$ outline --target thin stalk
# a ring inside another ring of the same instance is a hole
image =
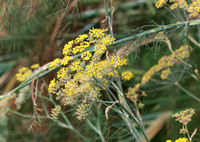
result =
[[[71,130],[81,138],[86,142],[89,142],[89,140],[87,139],[80,133],[75,129],[74,130],[73,126]]]
[[[111,109],[119,114],[126,123],[126,124],[130,129],[130,125],[132,129],[131,132],[131,133],[137,140],[141,138],[141,136],[136,129],[130,120],[127,116],[128,115],[133,119],[131,120],[135,120],[134,121],[139,127],[139,124],[137,120],[135,121],[136,118],[130,114],[129,113],[127,110],[122,104],[118,103],[116,103],[120,105],[120,108],[121,106],[123,110],[127,112],[127,114],[126,115],[120,111],[118,110],[120,109],[115,109],[112,107]],[[110,106],[105,103],[102,103],[106,106]]]
[[[123,100],[122,104],[123,102],[125,107],[126,106],[128,109],[129,110],[131,111],[129,112],[133,114],[129,106],[123,93],[121,92],[123,92],[122,83],[120,79],[118,78],[120,77],[116,78],[116,81],[118,86],[117,89],[115,85],[115,87],[121,95],[117,96],[120,97],[122,97],[122,102]],[[140,114],[138,115],[140,123],[143,129],[141,130],[145,132],[145,129],[143,124],[142,119],[140,116]],[[137,113],[139,113],[139,111],[137,105],[135,105],[137,110]]]
[[[148,140],[148,138],[143,130],[143,129],[136,117],[129,112],[123,105],[119,103],[123,110],[125,110],[133,120],[134,120],[141,131],[143,135],[147,142],[151,142]]]
[[[104,142],[105,141],[103,136],[100,130],[95,127],[88,118],[86,121],[91,128],[98,134],[102,142]]]
[[[100,82],[100,86],[101,84],[112,96],[116,101],[118,100],[109,88],[106,86],[100,81],[96,78],[94,76],[94,78],[99,84]]]
[[[71,127],[62,122],[58,120],[52,119],[50,117],[46,116],[40,116],[40,118],[47,119],[48,119],[55,122],[61,127],[69,129],[70,128],[71,130]],[[23,117],[24,118],[32,118],[33,116],[32,115],[28,115],[20,113],[16,111],[14,111],[9,108],[7,108],[7,111],[19,116]]]
[[[142,142],[142,138],[140,134],[139,134],[137,130],[132,124],[132,123],[128,117],[129,116],[125,116],[121,118],[126,122],[126,124],[130,130],[131,133],[136,140],[138,142],[139,139],[140,141],[141,142]]]
[[[97,127],[99,131],[100,134],[99,134],[101,138],[102,142],[105,142],[105,140],[101,130],[101,120],[100,120],[102,115],[101,112],[100,108],[98,107],[96,107],[97,113],[97,117],[98,115],[97,120]]]
[[[199,102],[200,102],[200,98],[197,97],[188,91],[184,88],[177,82],[174,84],[181,89],[181,90],[194,99]]]
[[[189,133],[187,126],[187,124],[184,124],[186,129],[187,134],[190,142],[192,142],[192,139]]]
[[[115,96],[110,89],[97,79],[94,77],[94,79],[104,87],[113,97],[114,98],[116,99],[114,100],[118,100]],[[127,119],[127,115],[126,116],[123,112],[124,117],[123,115],[123,118],[128,126],[132,125],[128,122],[130,121],[125,120]],[[136,119],[132,119],[137,121],[135,121],[139,126],[139,124],[135,116],[133,117]],[[137,135],[138,135],[140,139],[140,136],[138,132],[137,131],[137,130],[133,132],[138,133]],[[136,137],[135,136],[135,135],[136,134],[132,133],[135,138],[138,138]],[[120,102],[119,104],[123,106]],[[132,130],[131,128],[131,132],[135,129]],[[131,127],[132,128],[133,128],[133,126]],[[146,138],[145,135],[144,137]],[[126,119],[124,119],[125,117]],[[147,141],[148,142],[148,138]],[[121,114],[120,113],[120,115],[121,115]],[[130,127],[129,127],[129,128],[130,128]]]
[[[197,42],[192,36],[193,35],[188,34],[188,39],[199,48],[200,48],[200,43]]]
[[[109,47],[114,46],[130,41],[137,39],[138,37],[145,36],[155,33],[162,31],[169,30],[176,28],[178,28],[188,24],[190,26],[195,25],[199,25],[200,23],[200,19],[196,20],[186,21],[178,23],[177,23],[166,25],[161,25],[156,28],[154,28],[150,30],[145,31],[141,33],[121,39],[110,45],[109,46]]]
[[[168,6],[170,5],[164,6],[166,5],[162,6],[168,10],[168,12],[169,12],[175,17],[178,22],[179,20],[179,18],[174,14],[172,10],[167,7]]]
[[[88,142],[90,141],[86,138],[72,126],[69,120],[64,113],[64,112],[61,111],[60,113],[63,118],[67,124],[67,125],[64,123],[63,122],[59,124],[59,126],[70,129],[81,138],[86,142]],[[50,98],[40,95],[41,98],[47,100],[51,102],[55,105],[56,105],[55,101]],[[52,120],[51,117],[50,119]]]

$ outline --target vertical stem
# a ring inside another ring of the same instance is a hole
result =
[[[88,142],[90,141],[86,138],[79,132],[75,129],[74,128],[71,124],[67,117],[66,116],[63,112],[60,112],[61,116],[63,117],[65,121],[71,128],[70,129],[75,133],[86,142]]]
[[[187,124],[184,124],[184,125],[186,129],[187,134],[190,142],[192,142],[192,140],[189,133],[187,126]]]
[[[114,83],[112,81],[112,84],[117,90],[119,94],[118,97],[119,97],[120,103],[119,103],[124,109],[133,119],[138,125],[141,131],[147,142],[149,142],[148,137],[147,137],[144,129],[138,121],[139,120],[135,117],[127,103],[125,97],[124,99],[124,95]]]

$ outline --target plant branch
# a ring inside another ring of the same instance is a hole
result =
[[[118,40],[114,43],[108,46],[110,47],[118,45],[137,39],[138,37],[151,35],[151,34],[159,32],[164,30],[170,30],[175,28],[179,28],[185,25],[189,25],[190,26],[195,25],[199,25],[200,23],[200,19],[196,20],[187,21],[173,24],[166,25],[160,26],[159,26],[150,30],[148,30],[139,34],[138,34],[131,36]],[[16,92],[17,91],[30,84],[31,84],[32,80],[35,76],[39,75],[39,78],[40,78],[55,70],[59,68],[60,66],[55,68],[55,69],[44,72],[46,70],[49,69],[50,63],[49,63],[41,67],[41,68],[37,73],[33,75],[28,79],[15,88],[9,92],[0,96],[0,100],[2,100],[12,95],[12,93]],[[81,55],[77,55],[77,56],[71,58],[71,60],[73,60]],[[43,71],[44,73],[40,75],[38,74],[42,73]],[[91,50],[93,50],[92,48]]]

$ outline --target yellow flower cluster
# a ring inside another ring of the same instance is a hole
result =
[[[188,58],[190,54],[189,50],[192,48],[188,45],[184,45],[186,46],[182,46],[170,55],[169,56],[165,56],[161,57],[161,59],[157,62],[159,63],[155,65],[150,68],[149,71],[144,74],[142,78],[141,85],[143,85],[149,81],[155,73],[161,71],[161,70],[174,65],[175,63],[175,61],[185,59],[183,58]],[[168,73],[170,73],[169,70]],[[164,73],[166,72],[165,70]]]
[[[125,65],[127,65],[127,59],[123,59],[122,57],[118,56],[114,56],[114,58],[113,56],[110,62],[110,63],[113,67],[114,68],[119,68]]]
[[[19,69],[18,73],[16,75],[16,79],[21,82],[25,81],[27,78],[31,76],[32,72],[32,70],[27,67],[22,67],[24,68]]]
[[[78,71],[77,72],[81,70],[82,68],[82,66],[81,66],[79,61],[76,61],[72,62],[70,67],[72,72],[74,71]]]
[[[113,77],[118,74],[117,70],[115,69],[111,71],[108,72],[110,73],[106,74],[110,77]]]
[[[158,0],[155,5],[157,7],[155,8],[160,8],[161,7],[165,4],[166,4],[168,0]]]
[[[65,66],[66,65],[67,65],[70,60],[70,56],[66,56],[61,60],[61,64]]]
[[[122,77],[122,80],[128,81],[129,80],[133,77],[134,77],[133,73],[130,71],[124,71],[126,72],[122,72],[121,79]]]
[[[130,87],[129,89],[128,87],[128,93],[127,91],[126,95],[130,100],[136,104],[138,99],[139,94],[135,93],[136,91],[136,90]]]
[[[90,64],[86,66],[87,70],[87,73],[91,75],[91,77],[101,78],[106,75],[109,74],[114,74],[114,71],[116,74],[116,68],[119,68],[127,64],[127,59],[124,59],[118,56],[115,56],[111,58],[110,61],[108,60],[101,61],[95,64],[93,61],[91,64]]]
[[[50,69],[55,69],[58,65],[59,67],[60,62],[61,64],[61,59],[57,58],[50,64]]]
[[[168,78],[168,77],[170,73],[170,68],[168,68],[166,69],[161,72],[161,77],[160,75],[161,79],[165,80],[164,79]]]
[[[29,68],[34,69],[38,69],[40,66],[38,63],[36,64],[31,65],[31,67]]]
[[[171,10],[176,10],[174,9],[180,8],[186,10],[189,14],[189,18],[196,18],[200,16],[200,1],[198,0],[191,0],[191,1],[190,5],[186,0],[169,0],[170,3],[171,2],[173,3],[170,7]],[[158,0],[155,5],[156,8],[164,7],[162,6],[165,5],[168,1],[168,0]]]
[[[170,6],[170,9],[174,10],[175,9],[179,8],[186,9],[187,11],[188,6],[187,2],[184,0],[171,0],[169,1],[174,3]]]
[[[178,122],[183,124],[182,128],[179,130],[180,134],[184,134],[188,132],[187,126],[188,122],[192,121],[191,120],[191,117],[195,114],[195,110],[191,108],[190,109],[186,109],[186,110],[179,112],[181,113],[176,113],[171,117],[175,117],[176,119],[174,120],[178,121]]]
[[[95,29],[93,28],[89,30],[89,35],[94,38],[101,38],[105,35],[105,31],[106,33],[107,29]]]
[[[200,1],[198,0],[192,0],[192,2],[189,7],[188,9],[188,13],[189,12],[191,17],[199,17],[200,15]]]
[[[185,138],[180,138],[175,140],[175,142],[189,142],[188,139],[189,138],[187,138],[183,137]],[[166,140],[166,142],[172,142],[172,140]]]
[[[139,104],[137,104],[139,97],[146,96],[146,94],[143,90],[142,93],[138,94],[137,92],[136,94],[136,90],[138,90],[140,86],[138,83],[137,86],[133,88],[129,87],[131,88],[128,88],[128,93],[127,91],[126,95],[133,103],[134,101],[134,104],[140,108],[141,108],[145,105],[140,102]]]
[[[90,60],[91,56],[92,58],[92,53],[91,55],[90,51],[85,51],[87,52],[84,52],[81,56],[82,59],[86,61]]]
[[[77,118],[80,120],[85,119],[85,117],[89,114],[87,113],[89,108],[89,104],[85,104],[81,103],[78,107],[78,110],[77,108],[75,113],[77,114]]]
[[[73,45],[74,41],[72,40],[73,41],[69,41],[68,44],[65,45],[63,49],[63,54],[66,55],[71,55],[71,53],[72,49],[71,49]]]
[[[162,69],[161,77],[162,79],[166,79],[169,76],[170,72],[169,67],[173,66],[176,62],[177,61],[182,61],[182,59],[187,58],[188,58],[190,54],[189,50],[192,48],[188,45],[184,45],[186,46],[182,46],[170,55],[168,56],[164,56],[159,59],[158,64],[155,65],[150,68],[143,76],[141,80],[141,83],[135,84],[137,85],[133,88],[133,92],[135,92],[135,93],[139,90],[140,86],[146,84],[152,77],[155,73],[161,71]],[[132,100],[132,96],[130,95],[126,97],[128,97],[128,98]],[[166,69],[164,68],[168,68]],[[166,70],[162,70],[164,69]]]
[[[87,38],[88,38],[88,35],[86,34],[82,34],[84,35],[78,35],[80,36],[76,38],[75,41],[76,44],[83,41]]]
[[[76,110],[77,118],[80,119],[84,119],[87,114],[89,103],[93,100],[99,99],[100,95],[100,90],[103,88],[98,85],[97,80],[106,85],[108,84],[108,78],[109,78],[108,74],[116,73],[117,68],[119,68],[127,64],[127,60],[121,57],[117,56],[111,57],[106,60],[101,61],[101,57],[107,49],[107,46],[114,42],[115,38],[111,37],[111,35],[106,35],[107,29],[103,30],[99,29],[94,29],[89,30],[89,34],[85,34],[81,35],[74,40],[70,41],[64,46],[63,51],[64,58],[60,59],[58,58],[53,61],[50,66],[51,69],[56,67],[62,65],[61,69],[57,73],[57,79],[54,78],[50,83],[48,89],[49,93],[56,94],[56,99],[58,99],[66,105],[72,105],[76,104],[81,101],[83,102],[78,106],[78,109]],[[94,50],[94,54],[86,48],[93,44]],[[73,61],[71,61],[76,54],[76,57],[80,56],[80,58],[77,58]]]
[[[61,68],[57,73],[57,77],[61,83],[63,81],[69,80],[70,76],[68,76],[67,72],[68,74],[68,69],[66,68]]]
[[[61,107],[62,106],[58,105],[50,111],[53,113],[50,114],[53,120],[54,119],[59,119],[57,118],[61,110]]]
[[[48,89],[49,93],[57,93],[54,91],[58,90],[56,88],[56,84],[55,77],[52,81],[51,79]]]
[[[181,113],[176,113],[171,117],[175,117],[176,118],[176,122],[177,120],[178,122],[186,125],[187,123],[191,121],[191,117],[195,114],[195,110],[191,108],[190,109],[186,109],[186,110],[179,112]]]
[[[27,68],[29,67],[24,67],[20,69],[19,70],[17,74],[16,75],[16,79],[21,82],[22,82],[29,78],[31,75],[34,69],[35,70],[39,68],[39,64],[33,64],[33,66],[32,64],[30,68],[32,69]]]

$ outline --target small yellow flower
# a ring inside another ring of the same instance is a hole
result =
[[[66,79],[67,78],[68,78],[67,72],[68,74],[68,68],[61,68],[57,73],[57,78],[61,81]]]
[[[161,76],[160,76],[162,80],[166,79],[168,77],[170,73],[170,68],[168,68],[166,69],[161,72]]]
[[[51,69],[53,69],[57,67],[57,65],[58,67],[61,62],[61,59],[57,58],[52,62],[51,61],[50,68]]]
[[[118,74],[117,70],[113,69],[115,70],[111,70],[108,74],[109,77],[112,77]]]
[[[89,30],[89,34],[91,37],[98,38],[102,38],[105,34],[105,32],[109,29],[93,29],[95,28]]]
[[[67,65],[70,60],[70,56],[66,56],[61,60],[61,64],[65,66],[66,65]]]
[[[33,69],[36,69],[40,67],[40,66],[37,62],[37,64],[30,65],[32,66],[29,68]]]
[[[121,76],[122,80],[128,81],[129,80],[134,76],[132,72],[130,71],[125,71],[127,72],[123,72]]]
[[[160,8],[161,7],[165,4],[166,4],[168,0],[158,0],[155,5],[157,7],[155,8]]]
[[[56,88],[56,84],[55,77],[52,81],[51,79],[48,89],[49,93],[55,93]]]
[[[87,38],[88,38],[88,35],[86,34],[82,34],[84,35],[78,35],[80,36],[76,38],[75,41],[76,44],[83,41]]]
[[[180,138],[175,140],[175,142],[189,142],[188,139],[189,138],[187,138],[183,137],[185,138]],[[172,142],[172,140],[166,140],[166,142]]]
[[[66,55],[70,55],[72,50],[73,49],[71,49],[74,43],[73,39],[72,41],[70,41],[64,46],[63,50],[63,54]]]
[[[187,138],[183,137],[185,138],[180,138],[175,140],[175,142],[189,142],[188,139],[189,138]]]
[[[30,68],[24,67],[20,69],[19,70],[19,71],[16,75],[16,79],[21,82],[25,81],[27,78],[31,76],[32,72],[32,70],[28,69]]]
[[[81,70],[81,66],[79,62],[80,61],[74,61],[73,63],[72,61],[71,70],[72,71],[80,71]]]
[[[198,0],[192,0],[192,2],[189,7],[188,10],[189,14],[190,13],[189,17],[196,18],[198,18],[200,15],[200,1]]]
[[[119,68],[125,65],[127,65],[127,59],[123,59],[123,58],[118,56],[114,56],[114,58],[113,56],[110,62],[111,65],[115,68]]]
[[[93,55],[89,52],[91,51],[88,51],[84,52],[82,55],[81,53],[81,58],[86,61],[90,60],[90,59],[92,56]]]
[[[61,107],[62,106],[58,105],[56,107],[51,110],[51,114],[50,114],[53,120],[54,119],[59,119],[57,118],[60,113],[61,109]]]

